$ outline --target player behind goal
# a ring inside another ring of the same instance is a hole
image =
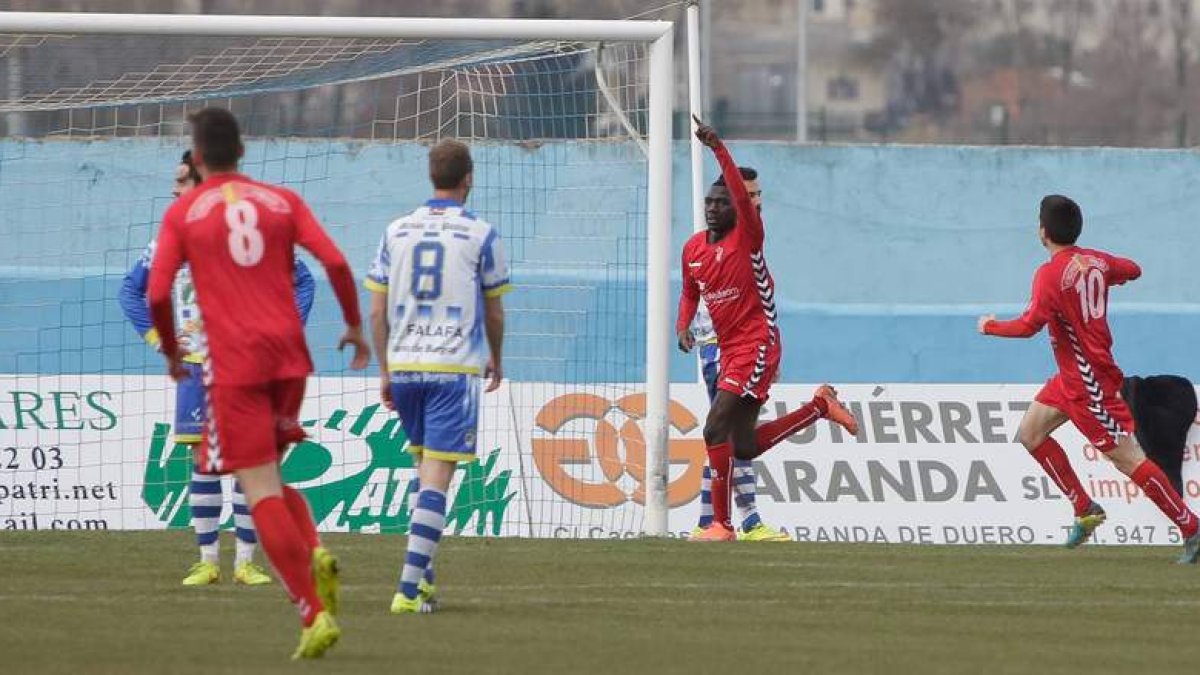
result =
[[[175,442],[189,446],[194,452],[200,442],[206,418],[207,406],[202,374],[205,348],[201,319],[188,268],[184,266],[177,275],[173,289],[179,342],[188,376],[177,384],[174,435]],[[224,499],[221,476],[204,472],[194,464],[188,494],[190,516],[200,554],[200,560],[191,566],[181,584],[188,586],[198,586],[218,583],[220,579],[219,554],[219,521]],[[151,346],[158,347],[159,337],[153,327],[146,301],[146,293],[156,243],[153,239],[124,278],[119,296],[123,312],[140,336]],[[262,568],[253,562],[257,538],[241,486],[234,480],[233,504],[236,548],[233,579],[236,584],[259,585],[270,583],[270,578]],[[297,258],[295,262],[295,279],[296,302],[302,321],[306,322],[313,303],[315,283],[307,267]],[[183,155],[175,171],[172,194],[177,199],[201,183],[189,149]]]

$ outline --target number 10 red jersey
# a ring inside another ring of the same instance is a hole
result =
[[[1122,386],[1123,376],[1112,355],[1112,337],[1107,321],[1108,292],[1110,287],[1138,278],[1142,272],[1136,262],[1100,251],[1070,246],[1058,252],[1036,272],[1029,306],[1020,318],[1010,321],[991,321],[984,327],[987,334],[1011,337],[1031,336],[1048,323],[1052,347],[1066,394],[1073,399],[1085,401],[1101,396],[1116,396]]]

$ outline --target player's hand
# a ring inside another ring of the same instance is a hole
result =
[[[685,353],[690,353],[695,345],[695,338],[690,329],[685,329],[677,332],[678,348]]]
[[[695,132],[695,136],[706,146],[710,148],[716,148],[721,142],[718,134],[712,127],[703,123],[697,116],[693,115],[693,119],[697,125]]]
[[[362,370],[366,368],[370,360],[370,349],[363,335],[361,326],[355,326],[347,329],[338,344],[338,350],[343,351],[346,346],[353,346],[354,350],[354,354],[350,366],[354,370]]]
[[[184,365],[182,353],[177,352],[175,355],[166,357],[168,374],[176,383],[188,378],[189,374],[187,369]]]
[[[489,361],[485,370],[485,375],[489,380],[485,392],[490,393],[496,391],[500,386],[503,379],[502,367],[500,363],[489,357]]]
[[[980,334],[986,335],[986,325],[990,322],[995,320],[995,314],[982,315],[984,316],[979,317],[977,327]]]
[[[395,411],[395,408],[391,393],[391,386],[389,374],[384,374],[381,376],[380,391],[380,399],[383,405],[389,410]]]

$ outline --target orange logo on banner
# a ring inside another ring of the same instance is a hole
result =
[[[613,507],[631,500],[644,505],[645,491],[645,439],[639,423],[646,415],[646,396],[642,394],[629,395],[612,402],[597,395],[576,393],[558,397],[547,403],[536,417],[536,426],[548,434],[556,434],[568,423],[577,420],[595,420],[595,434],[573,434],[573,438],[534,438],[532,444],[534,461],[544,479],[559,495],[576,504],[588,507]],[[698,439],[673,439],[668,441],[668,463],[674,465],[686,464],[684,472],[668,485],[668,503],[672,508],[693,500],[699,490],[706,454],[704,442]],[[689,433],[698,426],[698,421],[687,408],[671,400],[668,415],[669,425],[680,433]],[[572,476],[564,466],[592,466],[598,463],[604,481],[592,482]],[[627,474],[637,483],[633,495],[628,495],[617,482]],[[619,430],[605,418],[614,409],[627,417]],[[624,460],[618,451],[622,444],[625,450]]]

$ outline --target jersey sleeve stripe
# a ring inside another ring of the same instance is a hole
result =
[[[363,286],[370,291],[380,293],[388,293],[388,285],[371,278],[368,278],[364,280]]]
[[[482,290],[485,298],[493,298],[502,296],[512,291],[513,289],[513,285],[507,282],[503,282],[500,284],[491,288],[486,287]]]

